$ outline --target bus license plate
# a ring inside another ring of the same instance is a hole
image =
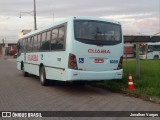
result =
[[[104,63],[104,59],[95,59],[94,62],[97,63]]]

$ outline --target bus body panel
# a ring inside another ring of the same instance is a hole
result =
[[[17,69],[20,70],[21,70],[21,63],[24,62],[24,53],[21,53],[19,57],[17,57]]]
[[[78,67],[80,70],[89,71],[110,71],[115,70],[117,69],[120,58],[123,54],[123,50],[120,49],[124,46],[123,45],[122,43],[117,45],[111,46],[106,46],[108,45],[103,46],[91,45],[81,43],[77,41],[75,41],[73,45],[74,47],[73,51],[71,52],[76,55],[77,59],[77,63]],[[116,47],[116,51],[115,49]]]
[[[81,80],[87,81],[102,80],[107,80],[118,79],[122,79],[123,72],[122,68],[121,70],[109,71],[99,71],[101,72],[95,71],[87,71],[73,70],[69,69],[68,72],[68,80],[72,81]]]
[[[40,61],[42,62],[40,63],[46,63],[44,64],[46,71],[46,78],[48,79],[63,80],[64,82],[66,75],[65,73],[68,62],[67,62],[66,58],[68,58],[68,54],[67,56],[66,51],[60,51],[58,52],[49,52],[48,55],[44,54],[43,53],[44,59]]]
[[[26,72],[39,76],[39,72],[40,66],[42,63],[44,67],[46,72],[46,78],[49,79],[63,80],[64,81],[66,77],[65,71],[68,63],[65,58],[68,57],[65,51],[61,51],[57,52],[53,51],[55,52],[47,52],[31,53],[26,53],[26,61],[24,61],[24,67]]]
[[[151,52],[147,53],[147,59],[154,59],[155,55],[156,57],[157,55],[160,60],[160,51],[153,51],[155,52]]]
[[[25,61],[24,66],[24,70],[29,73],[32,74],[39,76],[39,65],[34,64],[30,63],[26,63]]]

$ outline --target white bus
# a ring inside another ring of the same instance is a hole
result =
[[[160,59],[160,42],[154,42],[156,43],[152,43],[142,44],[140,47],[140,59]]]
[[[123,37],[120,23],[110,20],[100,18],[84,17],[71,17],[67,19],[44,28],[32,32],[25,35],[19,39],[18,44],[17,69],[23,70],[24,76],[28,76],[28,73],[40,76],[40,81],[42,85],[48,85],[48,80],[71,81],[95,81],[117,79],[121,79],[123,72],[122,66],[123,58],[123,47],[124,49]]]

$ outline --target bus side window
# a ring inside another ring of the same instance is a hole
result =
[[[148,52],[152,52],[153,51],[153,47],[154,46],[150,45],[148,47]]]
[[[25,38],[23,43],[24,43],[23,47],[24,46],[23,50],[24,48],[24,52],[26,52],[26,50],[27,38]]]
[[[48,31],[47,33],[45,45],[45,50],[49,51],[50,49],[50,45],[51,35],[51,31]]]
[[[58,37],[58,28],[54,29],[52,31],[51,46],[51,50],[55,50],[56,48],[57,41]]]
[[[20,42],[20,52],[24,52],[23,51],[24,46],[23,48],[23,42],[24,40],[23,38]]]
[[[160,51],[160,45],[155,45],[155,51]]]
[[[20,44],[21,48],[21,52],[23,52],[23,43],[24,39],[23,38],[20,42],[21,46]]]
[[[30,52],[31,47],[30,46],[31,42],[30,44],[31,40],[31,38],[29,36],[27,44],[27,51]]]
[[[25,44],[26,48],[26,52],[28,52],[29,48],[28,44],[29,38],[27,38],[26,41],[26,46]]]
[[[38,35],[37,46],[37,51],[41,50],[40,49],[41,43],[41,34]]]
[[[30,42],[30,50],[32,53],[33,49],[34,41],[34,37],[31,37]]]
[[[50,45],[51,35],[51,31],[49,31],[44,34],[43,32],[42,37],[41,50],[48,51],[50,50]]]
[[[160,51],[160,45],[158,45],[158,51]]]
[[[34,36],[34,37],[33,50],[35,53],[37,50],[37,35]]]
[[[46,36],[46,32],[42,33],[42,35],[41,46],[41,50],[45,50],[45,46]]]
[[[65,35],[65,28],[64,27],[60,27],[59,30],[58,38],[57,49],[63,49],[64,47],[64,41],[65,37],[64,39]]]

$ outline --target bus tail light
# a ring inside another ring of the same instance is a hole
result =
[[[68,68],[77,70],[78,69],[77,65],[76,56],[75,55],[70,53],[69,56],[68,64]]]
[[[122,69],[123,61],[123,56],[121,56],[119,62],[117,70]]]

